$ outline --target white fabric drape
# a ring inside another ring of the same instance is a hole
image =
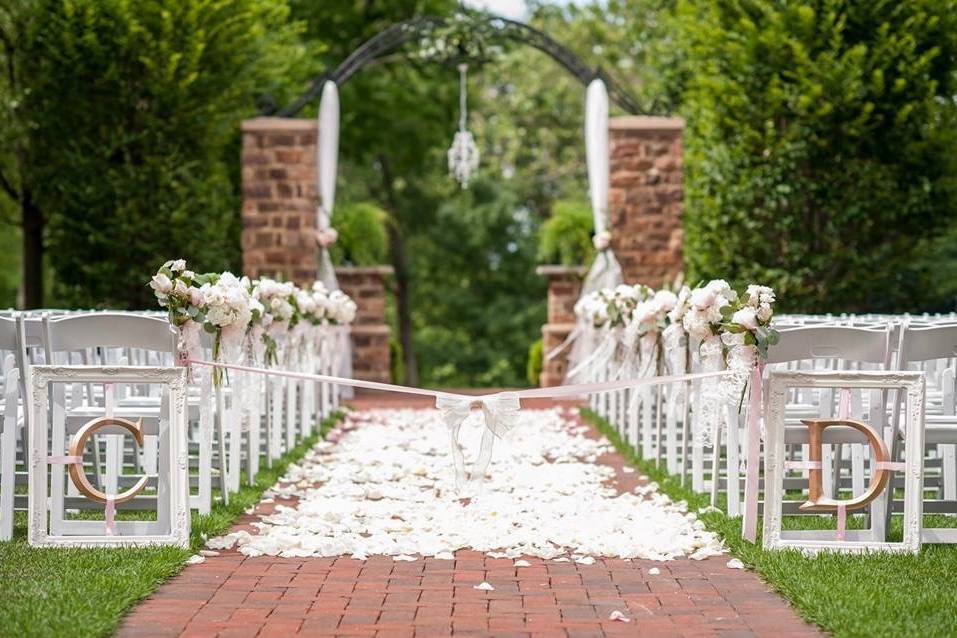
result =
[[[587,167],[590,199],[593,211],[593,224],[598,252],[584,280],[581,291],[581,298],[597,290],[615,287],[623,282],[623,272],[609,244],[600,244],[607,239],[609,227],[608,209],[610,178],[609,111],[609,100],[605,83],[597,78],[589,84],[586,94],[586,109],[585,134]],[[568,357],[568,370],[574,370],[580,367],[581,362],[590,355],[584,334],[590,332],[589,327],[579,323],[562,345],[546,354],[546,360],[550,360],[571,345]]]
[[[585,124],[586,152],[590,199],[592,204],[595,236],[600,237],[608,231],[609,164],[610,153],[609,138],[609,100],[605,83],[600,79],[595,79],[588,86],[586,96],[586,120]],[[604,288],[613,288],[623,282],[622,270],[610,246],[600,250],[585,279],[582,290],[582,295]]]
[[[317,227],[320,231],[330,229],[334,205],[337,175],[340,111],[337,85],[332,81],[326,81],[323,87],[318,116],[318,134],[317,157],[319,205],[317,212]],[[339,289],[338,283],[328,248],[320,247],[319,252],[317,277],[330,291]],[[352,343],[350,337],[342,338],[338,353],[339,359],[332,373],[347,378],[352,378]],[[352,398],[352,389],[343,393],[344,398]]]
[[[339,100],[337,86],[333,81],[326,81],[322,90],[318,119],[318,133],[317,156],[319,207],[317,211],[317,229],[321,231],[330,229],[335,197],[340,119]],[[320,246],[317,279],[323,282],[329,290],[335,290],[339,288],[328,249]]]

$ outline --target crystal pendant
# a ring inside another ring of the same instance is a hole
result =
[[[448,159],[449,171],[461,185],[463,189],[467,187],[473,175],[478,169],[480,158],[479,150],[471,133],[466,130],[460,130],[455,135],[452,145],[448,151]]]

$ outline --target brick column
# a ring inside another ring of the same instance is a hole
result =
[[[682,140],[684,121],[679,118],[640,116],[625,116],[610,119],[610,178],[609,211],[613,248],[622,266],[626,282],[645,284],[655,288],[672,281],[683,269],[683,229],[681,220],[683,208],[683,177]]]
[[[317,125],[314,120],[262,117],[244,121],[242,125],[243,145],[242,151],[243,225],[241,241],[243,253],[243,273],[252,278],[263,276],[295,281],[299,285],[314,282],[317,268],[314,234],[317,198],[316,185],[316,159]]]
[[[253,278],[264,276],[294,281],[300,285],[309,285],[316,279],[317,253],[314,236],[317,200],[316,179],[317,124],[315,120],[261,117],[243,121],[242,173],[243,195],[242,222],[243,273]],[[390,381],[389,327],[385,322],[385,277],[392,274],[391,266],[365,268],[336,268],[340,286],[357,303],[357,317],[352,329],[354,376],[361,380]]]
[[[582,279],[586,271],[584,266],[569,267],[553,265],[539,266],[536,273],[548,279],[548,306],[547,323],[542,327],[543,351],[545,355],[561,344],[575,327],[574,306],[580,295]],[[559,385],[563,382],[567,369],[567,349],[550,361],[543,362],[543,368],[539,383],[544,387]]]
[[[342,290],[357,302],[357,315],[351,331],[353,346],[353,376],[358,379],[386,382],[391,382],[390,349],[390,329],[385,320],[386,296],[385,278],[393,274],[393,268],[388,266],[353,267],[341,266],[336,268],[337,279]]]

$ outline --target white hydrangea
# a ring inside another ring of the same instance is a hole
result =
[[[328,297],[326,312],[327,316],[333,321],[339,324],[348,324],[354,321],[356,315],[357,307],[354,301],[347,295],[341,291],[337,290],[330,293]]]
[[[252,295],[262,303],[265,313],[269,318],[264,317],[263,325],[280,324],[290,321],[295,311],[290,299],[295,296],[296,286],[291,282],[280,282],[267,278],[262,278],[254,283]]]
[[[758,285],[752,284],[747,287],[745,303],[748,307],[753,308],[757,319],[762,325],[766,325],[771,319],[773,315],[773,305],[776,300],[774,290],[767,286]]]
[[[214,284],[207,283],[202,286],[200,290],[206,303],[206,321],[220,328],[246,328],[250,321],[252,314],[248,289],[241,280],[231,273],[225,271]]]

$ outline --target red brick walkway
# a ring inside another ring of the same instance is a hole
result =
[[[449,635],[542,638],[560,637],[577,638],[612,636],[810,636],[819,634],[751,572],[726,568],[728,557],[664,562],[603,559],[591,565],[526,558],[531,566],[517,569],[511,559],[490,559],[481,552],[459,550],[452,561],[429,558],[397,563],[389,557],[373,557],[363,561],[346,558],[247,558],[233,550],[188,567],[126,616],[117,635],[122,637],[169,636],[235,637],[307,635],[314,636],[440,637]],[[622,473],[623,459],[615,453],[598,459],[616,469],[619,490],[631,489],[637,483],[636,474]],[[631,622],[610,621],[613,611],[622,612]],[[495,591],[475,590],[474,586],[486,580]],[[357,407],[367,407],[374,402],[367,397],[356,400]],[[272,506],[263,504],[258,511],[265,514]],[[378,404],[399,405],[394,401],[374,401]]]

